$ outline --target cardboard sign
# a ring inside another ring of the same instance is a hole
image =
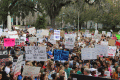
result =
[[[70,34],[65,34],[65,38],[64,36],[65,40],[65,48],[69,49],[73,49],[74,48],[75,36],[76,35]]]
[[[60,40],[60,30],[54,30],[54,40]]]
[[[116,50],[116,46],[108,46],[108,56],[115,56]]]
[[[55,61],[58,60],[56,61],[60,60],[64,60],[68,61],[69,53],[69,51],[59,50],[54,50],[54,59]]]
[[[82,60],[90,60],[97,59],[97,53],[95,48],[85,48],[81,49],[81,56]]]
[[[25,76],[29,76],[33,75],[34,76],[38,76],[38,75],[40,71],[40,67],[36,67],[28,66],[24,66],[24,67],[22,75]]]
[[[64,33],[66,33],[64,31],[60,31],[60,36],[63,37],[64,37]]]
[[[19,55],[17,62],[15,66],[14,74],[14,78],[15,77],[21,74],[21,67],[23,59],[23,55],[21,55],[20,57]]]
[[[101,45],[109,46],[108,45],[108,41],[101,41]]]
[[[53,44],[56,44],[56,40],[50,40],[50,39],[47,41]]]
[[[29,37],[29,42],[37,42],[37,37]]]
[[[26,60],[31,61],[47,61],[46,47],[44,46],[45,47],[39,46],[25,46],[26,55],[25,53],[26,57]]]
[[[4,45],[5,47],[9,47],[10,46],[11,47],[15,45],[15,39],[5,38],[4,39]]]
[[[110,39],[108,43],[109,46],[115,46],[115,40]]]
[[[8,35],[10,39],[11,38],[19,39],[19,37],[17,33],[17,31],[8,31]]]
[[[28,33],[34,35],[36,34],[36,30],[35,27],[31,27],[33,28],[30,28],[26,31],[30,32]]]

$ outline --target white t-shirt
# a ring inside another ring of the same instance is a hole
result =
[[[8,75],[10,72],[10,68],[6,66],[5,69],[5,71]]]

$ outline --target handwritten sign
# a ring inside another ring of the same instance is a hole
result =
[[[29,42],[37,42],[37,37],[29,37]]]
[[[116,50],[116,46],[108,46],[108,56],[115,56]]]
[[[96,50],[95,48],[84,48],[82,49],[81,50],[81,54],[82,60],[88,60],[97,59],[97,55]]]
[[[94,35],[93,38],[93,39],[97,39],[100,40],[101,38],[101,34],[96,34],[98,35]]]
[[[8,34],[9,38],[14,38],[17,39],[15,38],[19,39],[19,37],[17,33],[17,31],[8,31]]]
[[[102,31],[102,34],[106,34],[106,31]]]
[[[15,45],[15,39],[5,38],[4,39],[4,46],[6,47],[11,46],[11,47]]]
[[[29,76],[33,75],[34,76],[38,76],[38,75],[40,71],[40,67],[36,67],[28,66],[24,66],[24,67],[22,75],[25,76]]]
[[[24,39],[16,39],[15,41],[15,45],[25,46],[24,45],[25,43]]]
[[[115,40],[110,39],[108,43],[109,46],[115,46]]]
[[[40,29],[42,30],[37,30],[37,34],[35,35],[39,38],[42,38],[44,36],[48,36],[49,34],[49,30],[45,29]]]
[[[35,35],[36,34],[36,30],[35,27],[30,28],[28,30],[29,34]]]
[[[17,62],[15,66],[14,77],[15,77],[21,74],[21,67],[23,59],[23,55],[21,55],[20,57],[19,55]]]
[[[60,31],[60,36],[64,37],[64,33],[66,33],[64,31]]]
[[[107,36],[111,37],[109,36],[111,36],[111,32],[107,32]]]
[[[54,30],[54,40],[60,40],[60,30]]]
[[[46,47],[44,46],[45,47],[39,46],[25,46],[26,56],[26,60],[31,61],[47,61]]]
[[[109,46],[108,45],[108,41],[101,41],[101,45]]]
[[[68,61],[69,53],[69,51],[59,50],[54,50],[54,60],[64,60]]]
[[[74,48],[75,36],[76,35],[70,34],[65,34],[65,38],[64,36],[65,40],[65,48],[69,49],[73,49]]]
[[[85,34],[89,34],[89,30],[85,30]]]

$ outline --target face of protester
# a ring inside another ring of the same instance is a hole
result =
[[[68,68],[69,66],[69,64],[68,64],[64,67]]]
[[[53,65],[52,63],[51,68],[54,69],[54,64]]]

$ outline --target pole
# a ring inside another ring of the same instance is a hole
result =
[[[78,35],[79,33],[79,9],[78,11]]]
[[[7,21],[7,27],[10,32],[11,30],[11,19],[10,12],[8,12]]]

